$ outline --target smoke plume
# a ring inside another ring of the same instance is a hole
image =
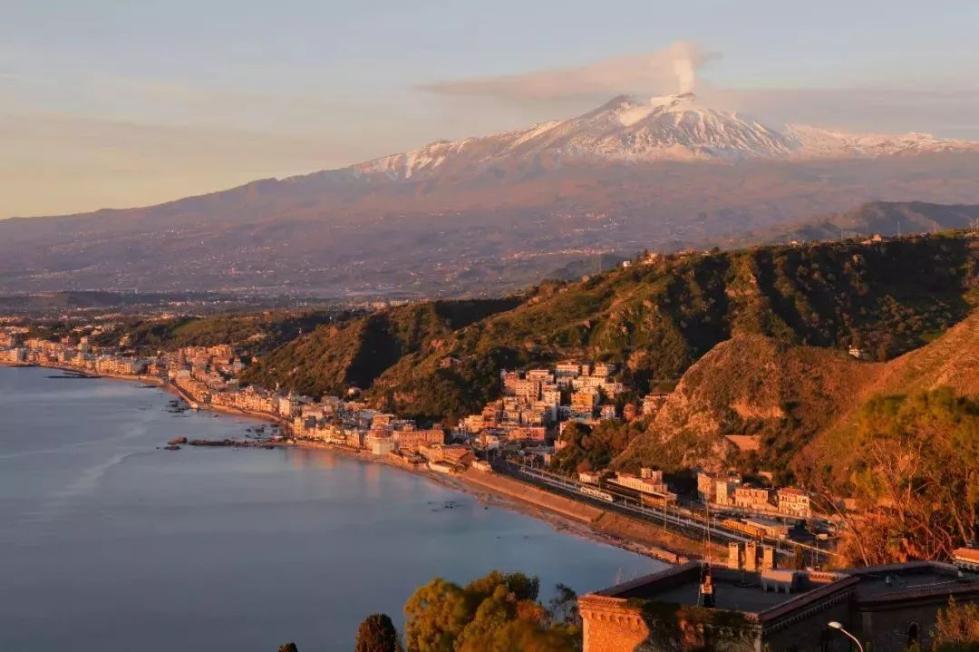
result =
[[[542,70],[521,74],[485,77],[439,82],[422,86],[423,90],[444,95],[493,97],[510,100],[556,100],[597,96],[601,97],[621,93],[631,93],[659,95],[693,91],[698,69],[717,55],[704,52],[701,48],[691,42],[677,42],[667,48],[648,53],[604,59],[584,66]]]
[[[696,80],[696,68],[694,62],[689,58],[676,58],[673,63],[674,68],[679,88],[678,93],[690,93],[694,91]]]

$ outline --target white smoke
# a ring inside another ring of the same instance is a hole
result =
[[[687,93],[693,93],[696,83],[696,67],[693,61],[689,58],[678,58],[673,61],[673,66],[679,88],[678,92],[682,94]]]
[[[697,70],[705,63],[717,56],[704,52],[698,45],[688,42],[677,42],[666,48],[650,53],[610,58],[579,67],[543,70],[520,74],[449,81],[422,86],[422,90],[447,95],[494,97],[510,100],[553,100],[601,97],[622,93],[662,95],[678,92],[691,92],[695,86]]]

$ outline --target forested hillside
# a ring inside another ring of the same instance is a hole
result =
[[[869,406],[939,390],[963,397],[979,397],[979,309],[935,340],[886,363],[860,362],[842,352],[806,346],[796,346],[759,336],[738,336],[717,346],[689,369],[657,415],[623,446],[614,464],[625,468],[654,463],[669,470],[705,464],[719,468],[733,466],[745,472],[772,471],[784,481],[796,481],[836,493],[849,493],[853,490],[854,470],[860,468],[862,451],[852,444]],[[760,450],[742,454],[725,442],[725,435],[758,435]]]
[[[675,382],[694,363],[717,344],[739,334],[765,335],[781,343],[842,350],[855,345],[877,360],[885,360],[922,345],[967,316],[976,297],[977,241],[962,235],[913,237],[865,245],[857,242],[761,247],[729,252],[679,254],[648,259],[574,283],[554,281],[540,285],[518,302],[435,302],[394,309],[337,326],[327,325],[271,353],[248,378],[313,394],[341,391],[352,385],[368,390],[369,399],[407,414],[430,419],[455,418],[475,409],[498,392],[499,370],[551,362],[572,356],[620,363],[621,379],[639,394],[654,384]],[[448,309],[462,317],[445,318]]]
[[[761,335],[739,335],[719,344],[689,369],[642,434],[634,438],[614,462],[621,467],[636,467],[653,463],[670,470],[706,465],[718,470],[729,467],[737,467],[748,473],[772,469],[785,481],[793,474],[795,458],[801,449],[842,413],[858,407],[863,388],[877,378],[885,366],[880,363],[856,361],[845,352],[828,348],[794,345]],[[725,442],[724,435],[749,435],[759,437],[760,449],[744,455]]]
[[[270,386],[278,385],[306,394],[319,396],[325,393],[342,394],[351,387],[368,389],[380,374],[406,356],[420,352],[430,352],[439,348],[443,338],[448,337],[456,330],[518,304],[519,299],[437,301],[401,306],[337,324],[324,325],[276,350],[246,372],[244,381]]]
[[[95,338],[95,343],[101,345],[116,345],[123,337],[127,338],[130,347],[146,353],[189,346],[211,346],[221,344],[230,344],[243,354],[261,355],[294,340],[302,334],[314,330],[317,326],[345,317],[341,311],[331,311],[273,310],[259,313],[225,314],[202,316],[183,316],[164,319],[146,319],[124,320]]]

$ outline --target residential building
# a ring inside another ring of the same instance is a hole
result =
[[[812,516],[811,501],[810,496],[802,490],[792,487],[778,488],[777,495],[777,507],[779,512],[788,515],[797,516],[801,518],[809,518]]]
[[[441,462],[450,464],[456,467],[463,468],[468,467],[475,459],[471,450],[465,446],[453,444],[429,444],[419,446],[418,452],[430,462]]]
[[[507,437],[508,441],[519,441],[542,442],[546,441],[547,429],[541,426],[527,426],[525,427],[518,427],[510,429],[507,433]]]
[[[374,456],[385,456],[393,452],[396,448],[396,444],[389,432],[381,430],[376,431],[372,430],[366,438],[365,445],[371,452]]]
[[[716,500],[716,480],[714,476],[702,471],[697,471],[697,488],[699,500],[704,503],[713,502]]]
[[[396,442],[399,450],[413,452],[417,452],[420,446],[428,444],[443,444],[445,439],[445,434],[441,427],[434,427],[436,428],[421,430],[393,430],[393,437]]]
[[[598,392],[590,388],[572,392],[571,399],[571,404],[572,414],[592,416],[599,400]]]
[[[557,364],[555,368],[555,376],[558,378],[571,378],[579,376],[582,372],[582,368],[580,363],[573,361],[565,361]]]
[[[664,481],[662,471],[643,467],[639,476],[627,473],[620,472],[616,473],[612,481],[622,486],[644,494],[675,499],[676,495],[669,491],[668,487]]]
[[[770,489],[742,485],[735,488],[734,495],[734,505],[740,508],[758,511],[767,511],[771,509],[772,505],[770,501]]]
[[[715,480],[715,491],[714,493],[716,504],[722,506],[731,506],[735,504],[734,498],[736,490],[740,486],[741,482],[740,478],[734,477]]]

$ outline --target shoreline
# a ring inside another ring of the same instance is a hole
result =
[[[679,564],[696,555],[700,543],[645,522],[609,512],[585,503],[551,493],[508,476],[471,470],[458,474],[442,474],[423,469],[401,465],[363,450],[355,450],[329,443],[290,439],[277,443],[282,447],[326,451],[365,463],[380,464],[389,468],[416,475],[441,486],[471,495],[484,504],[507,509],[543,521],[555,530],[621,549],[668,564]],[[53,369],[78,374],[83,378],[116,380],[128,382],[141,382],[162,390],[189,404],[199,404],[176,384],[151,376],[131,376],[115,374],[91,374],[74,368],[62,366],[0,362],[0,367]],[[197,410],[251,419],[283,428],[289,425],[280,418],[269,414],[250,412],[228,407],[208,405]],[[473,474],[484,474],[477,480]],[[574,507],[560,504],[565,501]],[[516,487],[505,487],[512,482]]]
[[[494,478],[502,478],[515,484],[520,481],[493,473],[486,474],[487,483],[474,480],[473,474],[485,473],[471,470],[461,474],[448,474],[436,473],[426,469],[408,467],[371,454],[365,451],[351,449],[331,444],[299,440],[286,445],[299,449],[325,451],[365,463],[382,465],[392,469],[422,477],[435,484],[473,496],[483,504],[510,510],[544,522],[555,530],[628,551],[663,563],[674,564],[682,563],[688,558],[682,553],[649,543],[635,540],[593,527],[593,522],[609,513],[596,507],[580,504],[586,509],[595,511],[595,518],[584,518],[499,489],[492,486]],[[544,492],[533,486],[520,483],[526,489]]]

